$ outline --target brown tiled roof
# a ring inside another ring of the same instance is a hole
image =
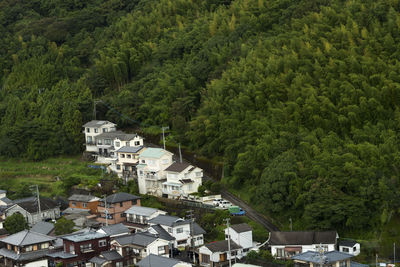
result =
[[[171,164],[165,171],[177,172],[179,173],[186,169],[186,168],[190,166],[190,164],[184,162],[182,163],[174,162],[176,163]]]
[[[274,231],[270,233],[269,245],[299,245],[324,244],[335,244],[336,240],[337,232],[335,231],[316,232],[312,231],[300,231],[284,232]]]

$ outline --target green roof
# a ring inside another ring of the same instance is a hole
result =
[[[163,149],[159,148],[147,148],[146,150],[141,153],[140,152],[140,157],[153,158],[157,158],[157,159],[162,157],[167,151]]]

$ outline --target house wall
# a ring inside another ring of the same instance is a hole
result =
[[[69,240],[63,240],[64,248],[64,252],[71,253],[71,244],[74,248],[74,253],[78,256],[73,258],[67,259],[61,259],[61,260],[64,264],[64,266],[71,262],[80,262],[84,261],[86,262],[93,257],[98,255],[103,251],[108,251],[110,247],[110,237],[107,236],[105,237],[80,242],[73,242]],[[82,245],[86,245],[88,244],[92,244],[91,251],[86,252],[82,251],[81,252],[80,246]],[[102,247],[99,246],[99,241],[101,240],[106,240],[106,245]]]
[[[271,252],[272,256],[277,257],[277,249],[283,249],[286,247],[302,247],[302,251],[300,252],[313,251],[318,252],[320,244],[313,244],[311,245],[272,245],[271,248]],[[327,251],[334,251],[335,249],[335,244],[322,244],[322,246],[326,246],[328,247]]]
[[[89,209],[91,214],[97,214],[97,209],[99,202],[99,201],[86,202],[76,201],[70,200],[69,203],[69,207],[72,208]],[[84,207],[83,203],[84,205],[85,202],[87,206],[85,207]],[[73,204],[74,202],[75,204],[75,205]]]
[[[124,212],[128,209],[134,205],[136,206],[140,206],[140,199],[136,199],[138,200],[133,200],[133,204],[131,200],[123,202],[121,207],[121,203],[114,203],[109,207],[107,208],[109,216],[110,215],[112,215],[112,219],[109,218],[108,221],[109,224],[115,224],[126,221],[125,213]],[[102,217],[97,218],[97,222],[98,221],[102,223],[106,223],[105,212],[105,207],[99,206],[97,208],[98,212]]]
[[[243,232],[241,233],[237,233],[234,229],[230,228],[229,231],[229,232],[231,236],[231,240],[233,241],[244,248],[249,248],[253,247],[252,231]],[[229,235],[228,234],[228,229],[225,229],[225,236]]]
[[[351,254],[351,255],[355,255],[356,256],[360,254],[360,245],[361,244],[357,243],[352,247],[344,246],[339,246],[339,251]],[[349,251],[344,251],[344,248],[347,248],[348,250]]]
[[[32,213],[30,213],[25,210],[18,205],[14,205],[6,211],[6,217],[10,216],[15,213],[19,213],[23,215],[26,219],[29,225],[33,225],[40,221],[41,219],[38,212]],[[42,215],[42,219],[47,218],[56,219],[60,217],[60,210],[58,206],[57,208],[48,210],[41,210]]]
[[[169,242],[165,240],[161,239],[158,239],[153,242],[154,243],[149,244],[146,250],[146,256],[153,254],[162,256],[169,257],[169,245],[168,247]],[[159,247],[163,247],[164,249],[163,251],[159,251]]]
[[[48,265],[48,260],[46,259],[37,261],[30,262],[25,264],[24,267],[47,267]]]

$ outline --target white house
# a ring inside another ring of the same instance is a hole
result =
[[[325,251],[334,251],[336,246],[337,242],[338,235],[336,231],[315,232],[313,231],[298,231],[286,232],[272,231],[269,235],[268,243],[271,249],[271,253],[274,257],[279,258],[288,258],[296,254],[308,251],[319,251],[321,248]]]
[[[146,207],[136,206],[132,206],[132,207],[125,211],[127,222],[138,224],[147,225],[149,220],[153,219],[159,215],[165,215],[167,212],[160,210],[152,208]]]
[[[172,153],[163,149],[157,148],[148,148],[139,154],[139,163],[137,166],[139,194],[151,194],[157,196],[162,196],[162,183],[166,181],[166,174],[165,169],[172,164]]]
[[[117,174],[120,178],[124,178],[126,179],[133,178],[137,177],[137,171],[136,166],[138,165],[139,161],[139,153],[145,149],[147,149],[142,146],[124,146],[116,150],[117,158],[115,169]]]
[[[98,148],[96,145],[96,137],[102,133],[111,132],[116,131],[116,124],[113,123],[108,121],[98,120],[93,120],[83,125],[86,143],[85,142],[86,147],[86,151],[98,153]]]
[[[165,171],[167,174],[167,181],[163,182],[162,192],[165,197],[172,198],[178,198],[184,196],[186,197],[190,194],[198,191],[198,187],[202,184],[203,171],[199,168],[184,162],[182,163],[175,162],[165,169]]]
[[[136,265],[138,261],[146,257],[151,254],[153,254],[165,257],[169,257],[169,243],[168,241],[156,236],[149,233],[134,233],[136,234],[127,235],[119,237],[114,238],[114,240],[110,241],[111,247],[115,249],[120,255],[124,257],[129,257],[126,259],[128,265]]]
[[[155,225],[159,225],[171,235],[175,239],[174,243],[174,247],[182,247],[191,246],[192,234],[193,236],[193,241],[195,246],[200,246],[204,244],[204,240],[203,235],[206,232],[196,223],[191,224],[191,220],[185,220],[181,218],[174,216],[164,215],[160,215],[148,221],[151,226]]]
[[[221,264],[221,265],[225,263],[230,260],[233,260],[240,251],[243,248],[234,242],[232,240],[228,246],[228,240],[223,240],[221,241],[214,242],[201,246],[199,249],[199,260],[201,265],[215,266]],[[229,247],[231,252],[229,255]]]
[[[252,229],[249,225],[245,223],[241,223],[241,224],[232,225],[224,230],[225,234],[225,239],[227,240],[230,234],[230,239],[237,244],[243,248],[239,251],[238,256],[239,258],[246,255],[249,250],[254,246],[253,242],[252,233]]]
[[[351,254],[352,255],[356,256],[360,254],[360,243],[357,242],[353,240],[340,240],[339,243],[339,251]]]

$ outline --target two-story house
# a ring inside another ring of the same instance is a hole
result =
[[[70,267],[74,266],[83,267],[94,257],[99,255],[102,251],[108,251],[110,247],[110,238],[107,234],[101,233],[91,229],[84,229],[77,232],[68,235],[62,236],[63,244],[63,251],[48,254],[49,260],[49,265],[54,266],[59,263],[62,263],[64,267]]]
[[[112,248],[116,250],[124,259],[124,266],[136,264],[139,261],[145,257],[151,254],[160,255],[160,256],[169,257],[169,242],[155,235],[145,232],[143,233],[137,233],[125,236],[116,237],[111,243]]]
[[[137,166],[139,194],[151,194],[157,196],[162,196],[162,183],[167,180],[166,175],[165,169],[172,164],[172,153],[163,149],[157,148],[148,148],[139,154],[139,163]]]
[[[185,162],[179,163],[174,161],[169,167],[165,169],[167,176],[167,181],[162,183],[162,192],[164,197],[173,198],[179,198],[183,196],[188,196],[189,194],[197,192],[199,187],[202,183],[203,172],[202,169],[193,166]]]
[[[70,208],[75,209],[75,208],[89,210],[91,214],[97,214],[97,209],[99,202],[100,198],[90,195],[72,194],[68,199]]]
[[[144,149],[146,149],[142,146],[123,146],[116,151],[118,160],[117,160],[115,168],[116,170],[117,175],[121,178],[125,178],[127,180],[130,178],[136,178],[137,176],[137,171],[136,166],[138,165],[139,161],[139,153]]]
[[[204,245],[199,248],[199,260],[201,265],[210,266],[226,266],[227,261],[235,259],[237,255],[240,251],[243,248],[231,240],[229,244],[227,240],[221,240],[223,241],[218,241],[210,243]]]
[[[140,229],[144,228],[141,226],[145,226],[148,225],[148,221],[158,216],[159,215],[165,215],[167,212],[160,210],[152,208],[147,207],[135,206],[132,207],[125,211],[126,215],[126,222],[131,224],[128,224],[134,226],[135,224],[139,225],[139,229]]]
[[[83,125],[86,143],[85,142],[87,152],[93,152],[97,154],[99,152],[98,148],[96,144],[96,137],[101,134],[103,133],[116,131],[116,124],[113,123],[108,121],[98,120],[93,120]]]
[[[0,242],[3,246],[0,250],[0,254],[1,258],[0,261],[3,266],[47,266],[47,259],[46,255],[52,250],[61,248],[62,247],[56,243],[56,238],[35,232],[26,230],[25,230],[4,238],[0,240]]]
[[[240,223],[242,224],[238,224],[232,225],[224,230],[225,234],[225,239],[227,240],[230,235],[230,240],[234,242],[242,248],[239,252],[237,256],[240,257],[246,256],[249,250],[254,247],[252,235],[252,229],[249,225],[245,223]]]
[[[159,225],[171,235],[175,240],[174,247],[181,247],[192,246],[192,239],[193,237],[194,246],[200,246],[204,244],[203,234],[205,234],[205,230],[201,228],[198,224],[194,222],[192,226],[192,220],[185,220],[181,218],[175,216],[163,215],[158,215],[158,216],[148,221],[151,226],[155,225]]]
[[[308,251],[318,251],[322,248],[326,252],[335,250],[337,241],[338,235],[336,231],[325,231],[321,232],[307,231],[296,231],[288,232],[272,231],[269,235],[268,243],[271,249],[271,253],[274,257],[283,259],[288,258],[296,254]]]
[[[307,251],[302,253],[291,256],[291,258],[294,262],[294,267],[351,267],[353,263],[349,260],[355,255],[337,251],[330,251],[322,253],[315,251]]]
[[[126,216],[125,211],[134,206],[140,206],[140,197],[131,194],[120,192],[111,195],[99,201],[98,212],[100,217],[96,218],[100,223],[107,224],[105,223],[111,224],[115,224],[123,222],[126,220]],[[107,204],[107,208],[105,207],[105,203]],[[106,212],[107,214],[107,220],[106,217]]]
[[[60,206],[54,201],[48,198],[40,197],[40,214],[39,211],[39,207],[38,202],[36,197],[30,197],[22,199],[14,200],[13,203],[8,206],[4,211],[5,215],[7,217],[15,213],[19,213],[23,215],[26,219],[29,225],[31,226],[42,220],[49,219],[54,220],[60,218]]]
[[[123,267],[123,258],[117,251],[113,250],[109,251],[104,251],[99,254],[99,255],[94,257],[89,260],[90,264],[91,262],[90,267]],[[86,264],[86,267],[89,267],[88,264]]]

